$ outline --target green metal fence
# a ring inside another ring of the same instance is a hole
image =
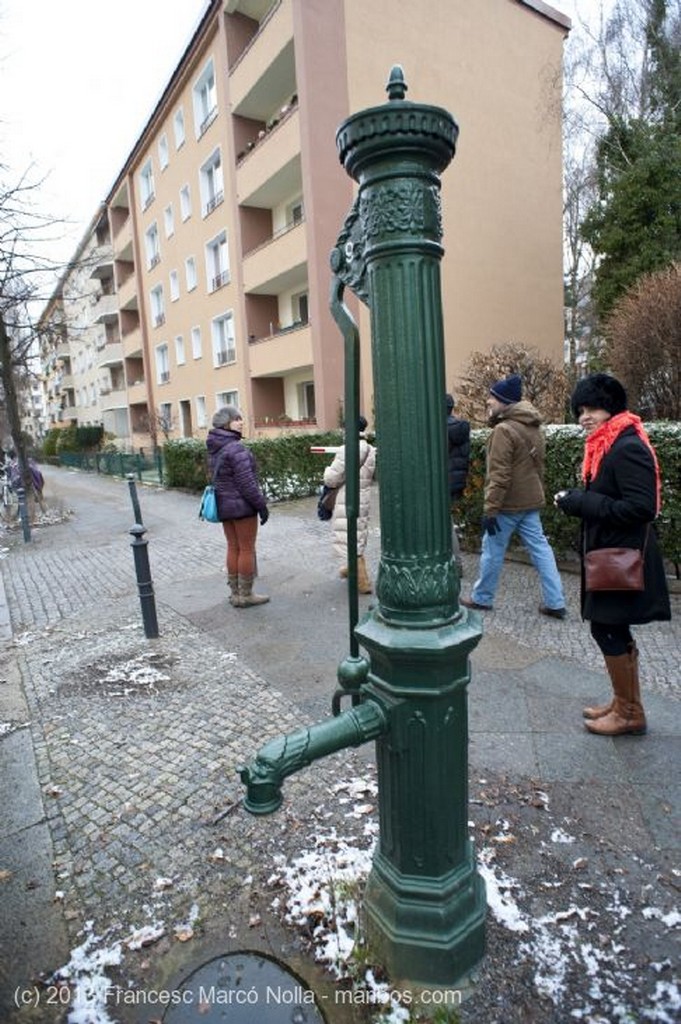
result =
[[[133,474],[140,481],[163,484],[164,479],[162,451],[147,456],[137,453],[132,454],[114,451],[87,453],[59,453],[59,463],[65,466],[108,475],[124,477],[128,474]]]

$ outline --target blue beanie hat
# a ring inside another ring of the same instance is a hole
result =
[[[519,374],[514,374],[493,384],[489,390],[491,395],[500,401],[505,404],[512,404],[520,401],[522,397],[522,380]]]

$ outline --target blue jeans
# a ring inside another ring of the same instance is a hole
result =
[[[538,510],[516,513],[501,513],[496,516],[499,530],[493,537],[486,532],[483,537],[479,576],[473,587],[471,597],[476,603],[492,606],[503,564],[505,553],[513,533],[517,532],[539,575],[541,584],[543,603],[547,608],[556,609],[566,607],[561,580],[553,552],[544,534]]]

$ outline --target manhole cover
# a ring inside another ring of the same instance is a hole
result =
[[[232,1024],[307,1024],[327,1024],[314,993],[304,981],[274,959],[252,952],[242,952],[224,955],[207,962],[191,974],[172,994],[172,1000],[163,1017],[164,1024],[223,1024],[226,1019]]]

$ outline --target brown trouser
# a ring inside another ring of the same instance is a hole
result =
[[[223,521],[222,525],[227,543],[226,566],[228,574],[252,577],[256,574],[256,562],[255,551],[258,523],[258,517],[256,515],[246,518]]]

